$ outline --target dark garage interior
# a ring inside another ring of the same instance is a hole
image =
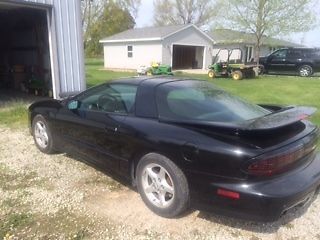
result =
[[[173,45],[172,67],[176,70],[179,69],[201,69],[203,68],[204,48],[205,47],[197,46],[176,45]]]
[[[47,17],[46,11],[42,10],[11,5],[0,4],[0,30],[1,34],[0,41],[0,90],[2,94],[8,93],[16,95],[23,93],[34,95],[47,96],[52,97],[52,85],[50,65],[50,56]]]

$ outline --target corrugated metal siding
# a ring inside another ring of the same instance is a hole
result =
[[[14,0],[11,2],[31,3],[51,5],[53,6],[52,11],[55,29],[56,41],[57,50],[58,72],[59,75],[56,80],[60,82],[55,85],[60,87],[60,89],[56,89],[56,95],[63,92],[68,92],[81,91],[86,89],[84,67],[84,56],[82,36],[81,15],[80,0]]]

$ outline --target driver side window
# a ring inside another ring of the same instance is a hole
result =
[[[283,50],[279,50],[272,55],[274,59],[275,58],[277,59],[281,58],[279,59],[286,58],[288,50],[286,49],[281,49]]]
[[[137,90],[137,86],[126,84],[118,84],[108,84],[102,85],[90,91],[86,94],[79,98],[80,103],[80,107],[79,109],[83,110],[100,111],[110,113],[127,114],[133,112],[134,108],[136,94]]]

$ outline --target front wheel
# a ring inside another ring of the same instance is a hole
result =
[[[208,75],[210,78],[215,78],[216,76],[215,71],[213,70],[209,70]]]
[[[186,177],[185,176],[179,167],[167,158],[159,154],[151,153],[146,155],[139,161],[136,173],[138,190],[144,203],[148,206],[148,208],[158,215],[169,218],[175,217],[183,213],[189,205],[189,189]]]
[[[300,67],[299,70],[299,75],[302,77],[310,77],[313,73],[313,68],[311,66],[307,65],[304,65]]]
[[[54,141],[53,140],[49,125],[45,119],[42,115],[36,115],[33,120],[32,123],[32,134],[36,145],[39,150],[44,153],[49,154],[55,153]]]

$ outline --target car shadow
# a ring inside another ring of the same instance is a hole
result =
[[[106,175],[111,178],[111,179],[132,190],[136,191],[136,188],[135,188],[130,180],[122,176],[116,172],[96,165],[93,163],[88,159],[81,155],[74,153],[65,153],[64,155],[67,157],[82,163],[86,164],[86,165],[91,167],[105,175]]]
[[[216,224],[223,225],[234,228],[242,230],[250,231],[256,233],[262,233],[269,234],[277,232],[279,228],[290,225],[290,222],[304,215],[311,204],[315,201],[319,194],[320,193],[316,192],[312,199],[302,206],[297,206],[291,209],[283,215],[276,221],[272,222],[260,222],[245,220],[241,218],[237,218],[223,215],[213,209],[209,210],[202,205],[194,199],[191,201],[190,208],[181,215],[176,218],[177,220],[188,216],[192,214],[196,211],[198,211],[197,217]],[[106,175],[115,181],[116,181],[125,187],[133,191],[138,192],[136,187],[132,183],[129,179],[127,179],[115,172],[107,169],[104,169],[93,164],[81,155],[66,153],[66,156],[75,160],[83,163]]]

